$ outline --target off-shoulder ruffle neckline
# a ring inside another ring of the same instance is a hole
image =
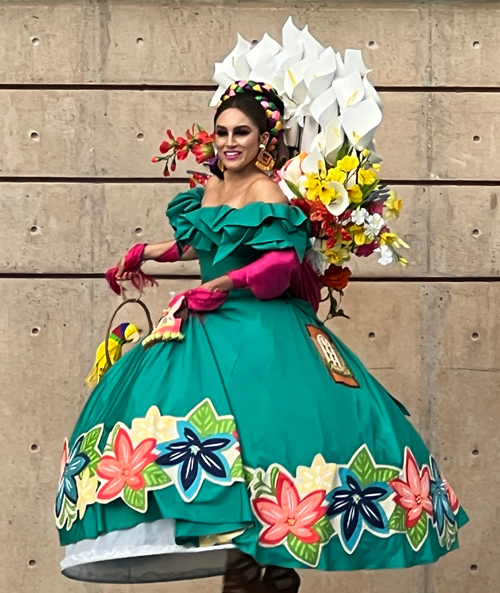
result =
[[[196,249],[208,251],[217,246],[217,252],[214,259],[214,264],[225,258],[241,245],[263,250],[294,248],[301,260],[308,245],[309,220],[300,209],[284,203],[252,202],[238,208],[225,204],[209,206],[200,206],[204,192],[203,188],[195,188],[177,195],[167,208],[167,214],[174,229],[176,240],[183,245],[190,244]]]

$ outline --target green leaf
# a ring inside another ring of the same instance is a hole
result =
[[[278,476],[280,471],[278,467],[273,467],[272,472],[271,470],[270,480],[271,488],[274,494],[276,491],[276,485]]]
[[[388,527],[389,529],[400,532],[405,532],[406,528],[405,523],[406,513],[400,506],[396,506],[389,520]]]
[[[290,190],[292,191],[297,198],[302,199],[303,199],[303,197],[298,186],[294,183],[289,180],[285,179],[285,181]]]
[[[156,463],[152,463],[143,470],[142,475],[144,477],[147,487],[151,488],[155,488],[169,484],[171,480],[167,473]]]
[[[235,421],[231,418],[227,419],[223,419],[216,421],[215,432],[218,433],[225,433],[232,434],[236,429]]]
[[[114,450],[114,443],[116,436],[118,432],[121,427],[119,423],[117,423],[114,427],[112,431],[108,436],[107,442],[104,451],[106,453]]]
[[[259,498],[263,496],[268,497],[273,495],[268,491],[263,489],[261,489],[257,491],[255,495],[255,498]]]
[[[325,515],[319,521],[315,523],[312,527],[318,534],[320,537],[320,543],[324,544],[328,542],[335,533],[335,531],[331,523]]]
[[[89,469],[90,477],[92,477],[96,474],[96,470],[100,460],[101,460],[101,457],[98,452],[95,449],[91,450],[86,453],[90,460],[89,466],[88,464],[87,469]]]
[[[290,553],[304,563],[315,568],[318,562],[320,550],[320,543],[311,544],[307,544],[298,539],[297,537],[290,533],[287,538],[287,543]]]
[[[379,482],[388,482],[398,477],[401,471],[387,467],[379,467],[375,469],[374,476],[374,481]]]
[[[375,481],[375,468],[369,454],[366,445],[360,451],[350,466],[350,469],[354,472],[361,482],[363,488]]]
[[[231,468],[230,473],[230,477],[233,478],[241,478],[245,477],[243,465],[241,456],[238,456],[234,462]]]
[[[189,420],[199,432],[202,437],[204,437],[217,432],[217,420],[212,407],[209,401],[205,401],[189,418]]]
[[[422,543],[427,535],[428,531],[428,520],[427,515],[423,512],[417,524],[411,528],[407,530],[407,535],[411,545],[416,552],[420,547]]]
[[[90,451],[94,451],[98,444],[102,431],[102,426],[98,426],[89,431],[84,438],[80,450],[82,452],[89,454]]]
[[[143,513],[146,509],[146,496],[145,487],[140,490],[134,490],[127,485],[125,485],[124,492],[124,500],[128,506]]]
[[[254,477],[254,472],[251,468],[243,467],[244,477],[247,487],[251,483]]]

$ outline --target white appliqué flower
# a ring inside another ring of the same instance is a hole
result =
[[[325,490],[328,492],[332,490],[337,469],[336,463],[327,463],[321,454],[317,454],[314,459],[311,467],[301,466],[297,467],[297,476],[295,483],[298,490],[301,495],[305,495],[318,490]]]
[[[379,253],[380,253],[380,257],[378,261],[381,265],[387,265],[393,263],[394,259],[394,255],[392,250],[386,245],[383,245],[378,248],[374,250]]]
[[[370,216],[368,212],[365,208],[358,208],[352,212],[351,217],[352,222],[359,226],[362,226],[369,217]]]
[[[152,406],[148,411],[145,418],[135,418],[132,422],[131,436],[135,446],[145,439],[153,438],[160,442],[171,440],[177,438],[175,417],[169,416],[161,416],[160,412],[157,406]]]
[[[376,213],[367,217],[365,227],[365,234],[372,239],[378,235],[385,224],[385,221],[380,214]]]

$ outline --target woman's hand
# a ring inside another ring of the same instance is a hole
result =
[[[117,264],[118,270],[116,273],[116,280],[121,281],[130,280],[134,274],[137,274],[137,272],[128,271],[124,271],[124,270],[126,266],[127,259],[126,261],[126,256],[123,256]]]
[[[233,281],[226,275],[220,277],[203,284],[201,288],[205,289],[210,292],[219,291],[228,292],[234,289]]]

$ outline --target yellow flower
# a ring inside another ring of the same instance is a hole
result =
[[[355,245],[363,245],[370,241],[368,237],[365,233],[365,227],[357,225],[353,225],[347,229],[353,238]]]
[[[375,163],[373,164],[372,165],[372,166],[375,171],[379,171],[381,167],[380,163]]]
[[[326,490],[327,492],[332,491],[337,470],[337,465],[334,463],[327,463],[321,454],[317,454],[314,459],[311,467],[301,466],[297,467],[297,477],[295,481],[298,490],[301,495],[305,495],[318,490]]]
[[[347,155],[337,162],[337,167],[345,172],[349,172],[358,167],[359,163],[359,160],[357,156],[349,156]]]
[[[359,186],[359,185],[356,184],[347,189],[350,201],[353,203],[359,203],[361,202],[363,198],[363,194]]]
[[[370,155],[371,151],[369,149],[365,148],[362,152],[362,156],[366,158],[367,157]]]
[[[400,263],[404,266],[406,266],[408,262],[407,259],[399,256],[398,259],[399,263]]]
[[[346,173],[339,168],[340,167],[336,167],[329,170],[328,173],[327,177],[327,181],[335,181],[339,183],[344,183],[347,177]]]
[[[95,474],[92,478],[88,468],[84,470],[81,476],[77,481],[78,494],[77,507],[79,514],[79,518],[82,519],[85,513],[87,507],[95,503],[96,501],[96,494],[98,486],[98,478]]]
[[[398,218],[400,213],[402,209],[403,204],[402,200],[398,198],[395,192],[391,191],[390,197],[385,201],[384,205],[387,209],[385,218],[390,219],[394,217]]]
[[[171,416],[161,416],[160,412],[157,406],[152,406],[149,409],[145,418],[135,418],[132,422],[132,428],[131,433],[132,439],[135,445],[148,438],[154,438],[161,442],[171,440],[177,437],[175,429],[175,419]]]
[[[307,179],[302,184],[306,191],[306,198],[311,201],[315,201],[319,200],[327,206],[333,201],[334,201],[341,197],[338,187],[332,187],[333,183],[327,179],[326,172],[323,170],[319,175],[315,173],[311,174],[306,174]]]
[[[325,257],[327,257],[330,263],[337,265],[341,265],[344,261],[348,261],[350,259],[350,255],[349,250],[339,246],[336,246],[333,248],[325,251]]]
[[[370,170],[363,169],[358,172],[358,183],[361,185],[369,185],[373,184],[376,180],[377,179],[375,173],[371,170]]]
[[[395,233],[385,232],[380,235],[380,244],[383,245],[393,246],[397,248],[402,247],[409,248],[408,244],[403,240]]]

